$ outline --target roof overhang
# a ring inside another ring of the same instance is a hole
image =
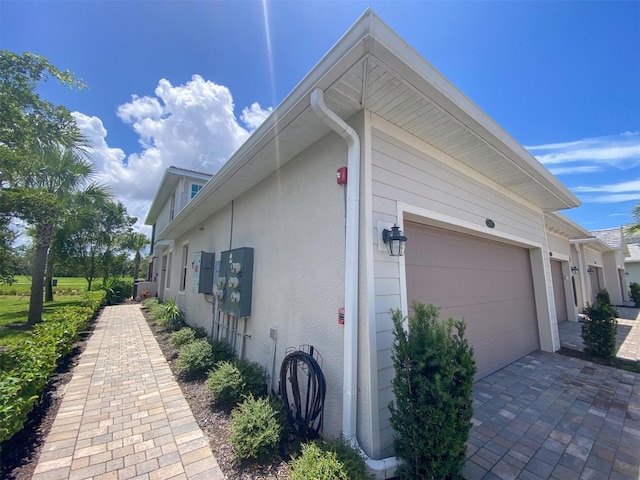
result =
[[[578,206],[581,202],[528,152],[438,72],[369,9],[320,61],[234,154],[198,194],[158,236],[162,238],[176,238],[199,224],[207,217],[250,189],[328,133],[330,129],[312,113],[310,106],[310,93],[315,87],[323,90],[326,104],[345,120],[366,109],[403,129],[484,175],[545,211],[553,211]]]
[[[174,166],[170,166],[165,171],[162,178],[154,199],[150,207],[145,220],[145,225],[153,225],[155,222],[162,208],[181,178],[188,178],[196,181],[207,182],[213,175],[202,173],[180,168]]]

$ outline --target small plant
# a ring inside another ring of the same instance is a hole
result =
[[[234,451],[234,458],[239,459],[265,459],[273,457],[279,444],[282,431],[282,426],[279,420],[280,414],[268,398],[255,398],[250,394],[241,404],[232,411],[231,418],[231,429],[230,442]]]
[[[118,278],[109,278],[102,284],[101,289],[106,292],[107,305],[112,305],[121,303],[131,297],[133,293],[133,282],[128,282]],[[71,294],[76,294],[78,293],[72,290]]]
[[[584,311],[587,317],[587,321],[582,326],[582,337],[584,344],[584,352],[588,355],[605,359],[609,359],[615,356],[617,326],[617,320],[618,312],[611,304],[610,298],[607,290],[605,289],[597,293],[595,305],[588,305]]]
[[[344,471],[350,480],[373,480],[375,477],[367,472],[365,461],[360,452],[352,447],[349,442],[343,435],[337,438],[325,439],[320,445],[323,451],[335,453],[337,459],[343,466]]]
[[[640,284],[636,282],[634,282],[630,284],[630,296],[632,300],[634,303],[634,307],[636,308],[640,308]]]
[[[352,477],[348,477],[343,464],[339,461],[335,452],[323,449],[315,442],[302,445],[302,454],[292,460],[289,464],[290,469],[289,476],[290,480],[351,480]]]
[[[238,402],[244,397],[251,395],[257,397],[265,395],[265,386],[264,373],[260,364],[244,360],[237,360],[232,362],[228,361],[224,361],[217,364],[215,369],[209,373],[206,385],[208,389],[214,393],[217,399],[223,402]]]
[[[214,364],[221,362],[234,360],[235,355],[233,349],[227,341],[223,340],[216,339],[212,339],[210,342],[212,349],[214,360]]]
[[[183,325],[183,313],[180,308],[175,301],[171,299],[167,299],[164,304],[162,314],[160,319],[158,319],[158,323],[163,327],[169,330],[174,331],[179,330]]]
[[[472,348],[464,337],[466,323],[452,319],[443,322],[438,320],[439,309],[431,304],[427,306],[414,302],[412,307],[414,314],[408,318],[408,330],[404,329],[402,313],[398,310],[392,313],[394,339],[392,357],[395,373],[392,385],[395,401],[389,404],[391,414],[390,423],[394,431],[394,451],[402,461],[397,473],[400,478],[416,479],[420,478],[437,479],[458,478],[465,463],[466,446],[470,431],[473,411],[471,394],[474,375],[477,371]]]
[[[194,329],[186,327],[188,328],[183,328],[178,331],[172,333],[170,337],[170,341],[172,345],[176,348],[180,348],[182,346],[192,342],[196,340],[196,333]]]
[[[203,374],[212,368],[215,363],[211,344],[205,339],[199,339],[184,345],[179,349],[179,353],[176,365],[180,372],[187,376],[194,376],[199,374]]]
[[[154,297],[149,298],[145,299],[141,302],[141,306],[144,308],[149,309],[154,305],[158,305],[159,303],[158,299]]]

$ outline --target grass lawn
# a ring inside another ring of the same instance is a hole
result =
[[[0,295],[25,295],[28,297],[30,293],[31,283],[31,277],[23,276],[15,276],[16,281],[11,285],[4,284],[0,285]],[[72,290],[76,290],[79,294],[87,290],[87,281],[81,277],[54,277],[57,281],[57,286],[53,287],[55,295],[56,291],[64,291],[69,294]],[[102,283],[102,278],[98,279],[94,279],[94,284],[98,285]]]
[[[29,306],[29,296],[25,295],[19,296],[4,295],[0,297],[0,347],[14,345],[28,338],[31,334],[30,329],[26,325]],[[45,302],[43,315],[45,317],[58,308],[80,303],[81,295],[58,295],[53,302]]]

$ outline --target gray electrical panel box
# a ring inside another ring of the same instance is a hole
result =
[[[238,317],[247,317],[251,315],[252,286],[253,264],[254,255],[253,248],[240,248],[226,251],[220,253],[220,267],[219,274],[216,286],[216,296],[218,300],[218,308],[222,311]]]
[[[210,253],[201,251],[194,255],[193,265],[192,292],[195,293],[214,294],[214,253]]]

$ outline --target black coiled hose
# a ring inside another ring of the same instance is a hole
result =
[[[309,353],[299,350],[290,353],[284,358],[280,372],[280,392],[288,420],[291,425],[296,436],[305,441],[318,438],[322,432],[324,403],[326,392],[326,382],[320,366],[313,356],[313,346]],[[300,390],[306,387],[306,391]]]

